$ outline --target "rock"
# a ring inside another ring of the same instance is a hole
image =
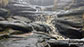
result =
[[[0,17],[7,18],[8,17],[8,13],[9,13],[7,9],[1,8],[0,9]]]

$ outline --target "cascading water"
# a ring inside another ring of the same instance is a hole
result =
[[[0,47],[2,46],[3,47],[51,47],[49,46],[54,47],[60,47],[62,45],[64,47],[76,46],[78,47],[78,45],[80,46],[80,45],[82,46],[84,45],[81,45],[84,37],[83,32],[84,31],[83,28],[83,21],[84,19],[82,18],[84,14],[83,15],[84,11],[83,7],[84,5],[84,0],[65,0],[67,1],[63,0],[0,0],[1,1],[0,4],[0,40],[1,38],[0,43]],[[75,44],[79,43],[80,41],[80,44],[77,45]]]

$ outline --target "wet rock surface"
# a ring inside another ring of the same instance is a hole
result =
[[[1,7],[0,8],[0,46],[3,47],[63,47],[61,46],[66,47],[82,47],[84,46],[84,42],[83,37],[84,39],[83,30],[84,32],[83,27],[83,15],[84,9],[83,4],[84,3],[79,3],[82,2],[83,2],[83,0],[79,0],[81,1],[75,0],[76,1],[68,0],[67,1],[61,0],[57,1],[57,8],[54,8],[55,7],[54,0],[52,2],[50,1],[51,0],[47,1],[50,2],[52,3],[46,4],[46,5],[44,4],[48,2],[46,1],[41,0],[43,1],[43,2],[36,0],[37,1],[31,0],[9,0],[9,2],[6,2],[6,3],[2,1],[3,0],[0,0],[1,1],[4,3],[2,5],[0,2]],[[64,8],[66,5],[66,10],[64,10]],[[55,11],[49,11],[50,10],[54,10]],[[41,3],[41,4],[38,3],[42,2]],[[77,8],[74,7],[77,6]],[[56,9],[56,12],[55,10],[53,9]],[[47,11],[45,11],[46,9]],[[33,2],[35,3],[32,3]],[[4,4],[5,3],[5,6]],[[71,10],[68,10],[69,9]]]

